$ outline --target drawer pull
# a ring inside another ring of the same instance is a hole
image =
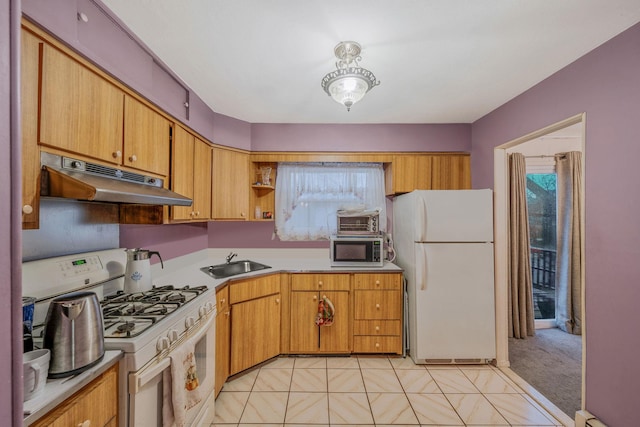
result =
[[[375,331],[380,331],[380,326],[375,326]]]
[[[323,286],[323,281],[318,281],[318,286],[321,287]]]
[[[316,301],[317,300],[317,296],[315,294],[313,297],[313,301]]]
[[[380,309],[380,304],[376,304],[376,309]]]
[[[381,347],[380,346],[380,345],[377,341],[375,344],[376,349],[377,348]]]
[[[377,279],[375,283],[377,287],[378,286],[380,285],[380,281],[378,280]]]

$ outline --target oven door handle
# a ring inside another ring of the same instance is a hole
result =
[[[167,353],[161,360],[155,359],[139,371],[129,374],[129,386],[130,394],[135,394],[154,378],[155,378],[171,365],[171,359]],[[206,319],[200,318],[196,326],[187,332],[171,345],[171,350],[181,344],[187,339],[193,339],[196,341],[200,340],[213,325],[215,321],[215,312],[213,311],[205,315]]]

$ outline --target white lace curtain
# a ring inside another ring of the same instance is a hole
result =
[[[302,164],[280,163],[278,167],[275,201],[275,219],[276,235],[282,240],[316,240],[327,239],[336,232],[336,212],[340,209],[378,209],[380,213],[380,226],[383,232],[386,228],[384,173],[382,164],[360,163],[306,163]]]

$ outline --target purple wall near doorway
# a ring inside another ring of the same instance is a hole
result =
[[[493,187],[493,151],[494,147],[582,112],[586,112],[585,182],[586,224],[586,409],[597,416],[609,426],[637,425],[637,405],[640,394],[640,338],[637,327],[640,323],[639,301],[640,253],[639,237],[640,195],[637,186],[640,180],[638,131],[640,120],[640,25],[639,23],[476,122],[472,125],[472,165],[473,187]]]

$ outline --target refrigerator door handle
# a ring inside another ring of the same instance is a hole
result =
[[[419,254],[419,258],[418,262],[420,265],[420,279],[419,277],[420,289],[421,291],[425,291],[427,283],[427,262],[426,251],[424,245],[417,245]]]
[[[424,197],[419,197],[420,205],[418,209],[418,213],[417,218],[418,222],[417,227],[418,241],[423,242],[427,241],[426,235],[427,223],[427,208],[426,201]]]

